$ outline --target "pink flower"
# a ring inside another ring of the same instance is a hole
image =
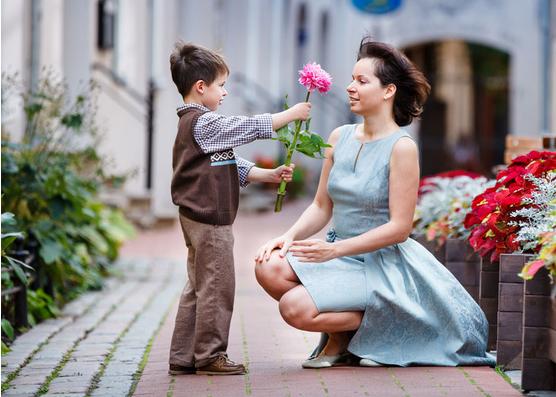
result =
[[[320,65],[314,62],[312,63],[307,63],[299,73],[299,83],[304,86],[307,90],[311,92],[316,89],[322,94],[326,93],[330,89],[332,82],[332,78],[326,71],[322,69]]]

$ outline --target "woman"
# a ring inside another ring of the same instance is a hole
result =
[[[362,124],[341,126],[332,132],[316,195],[313,202],[286,233],[266,243],[257,253],[255,270],[258,282],[279,304],[280,313],[287,323],[299,329],[322,332],[321,344],[303,364],[304,368],[321,368],[344,364],[357,356],[361,366],[396,365],[495,365],[492,357],[486,353],[488,325],[484,313],[460,284],[426,249],[408,237],[411,231],[419,180],[418,148],[408,134],[401,129],[421,114],[423,105],[431,89],[423,75],[402,53],[390,46],[364,38],[361,43],[351,82],[347,88],[351,110],[364,118]],[[325,241],[308,238],[323,228],[333,218],[333,226]]]

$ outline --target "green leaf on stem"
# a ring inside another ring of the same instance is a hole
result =
[[[13,340],[15,335],[14,330],[10,322],[6,319],[2,319],[1,322],[1,328],[3,333],[11,340]]]

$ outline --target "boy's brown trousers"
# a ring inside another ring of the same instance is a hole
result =
[[[180,221],[188,252],[187,270],[188,280],[180,299],[171,345],[169,363],[190,367],[203,367],[215,359],[218,355],[226,352],[234,300],[235,286],[235,280],[233,256],[233,245],[234,241],[231,225],[213,225],[200,223],[189,219],[180,214]]]

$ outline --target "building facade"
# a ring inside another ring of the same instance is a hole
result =
[[[333,90],[325,97],[313,96],[312,128],[326,137],[336,126],[357,120],[349,112],[345,96],[360,39],[365,33],[403,49],[422,68],[430,73],[435,102],[430,104],[430,114],[408,128],[422,141],[424,166],[435,154],[435,141],[456,151],[465,142],[474,142],[482,136],[492,137],[482,143],[486,152],[497,152],[506,134],[537,136],[556,129],[556,96],[556,33],[556,7],[551,0],[468,0],[401,0],[398,8],[386,14],[373,14],[356,7],[356,2],[371,5],[377,1],[321,0],[22,0],[2,3],[2,72],[18,71],[30,85],[39,78],[41,69],[47,67],[61,74],[76,93],[91,78],[99,85],[98,120],[105,133],[101,151],[114,159],[115,172],[137,171],[125,184],[125,194],[131,197],[150,197],[152,212],[159,217],[171,217],[177,214],[170,198],[171,152],[177,121],[175,110],[181,101],[171,79],[168,58],[177,39],[191,41],[219,51],[224,55],[232,71],[227,86],[230,92],[221,109],[224,114],[278,111],[286,93],[292,102],[303,99],[303,89],[297,83],[297,70],[310,60],[320,63],[334,78]],[[265,141],[238,148],[238,153],[250,159],[260,155],[276,157],[281,149],[275,141]],[[23,130],[23,116],[15,110],[1,121],[15,136]],[[319,160],[300,160],[316,177],[320,168]],[[482,161],[495,163],[500,160],[497,154]],[[477,69],[485,69],[485,78],[477,79]],[[495,64],[496,76],[486,69]]]

